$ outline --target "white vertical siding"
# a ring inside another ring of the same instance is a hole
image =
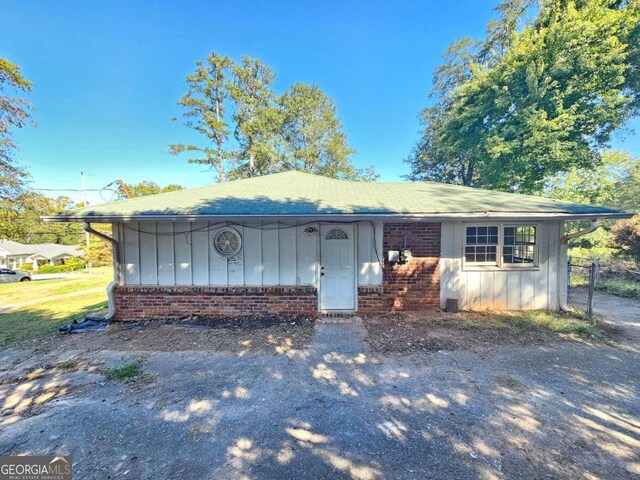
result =
[[[244,246],[235,257],[223,260],[227,261],[228,285],[235,286],[239,286],[244,285],[244,263],[245,249]],[[245,237],[245,229],[241,226],[234,226],[244,241]],[[215,250],[212,254],[216,255]]]
[[[136,285],[246,285],[250,286],[267,285],[316,285],[318,280],[319,231],[306,231],[310,225],[277,224],[265,221],[264,223],[248,223],[243,226],[233,226],[242,236],[243,248],[237,256],[231,259],[222,258],[212,248],[214,236],[222,227],[206,222],[128,222],[125,228],[120,228],[118,234],[121,239],[125,283]],[[382,281],[382,272],[378,259],[382,257],[382,223],[360,222],[355,229],[356,233],[358,256],[358,282],[363,285],[379,285]],[[378,249],[377,256],[374,244]]]
[[[297,275],[296,284],[301,285],[316,285],[316,274],[317,262],[319,257],[318,252],[318,232],[310,233],[306,231],[308,226],[303,225],[296,227]]]
[[[129,222],[124,230],[124,253],[124,264],[125,284],[136,285],[140,284],[140,246],[138,232],[138,222]]]
[[[526,268],[521,269],[499,270],[464,268],[463,264],[464,246],[464,230],[465,224],[461,221],[442,222],[441,261],[441,303],[444,307],[447,298],[458,298],[462,308],[474,310],[508,310],[558,309],[558,299],[559,273],[562,269],[559,248],[559,241],[562,233],[561,222],[555,221],[538,223],[537,239],[538,245],[538,266],[532,269]]]
[[[295,227],[284,225],[279,231],[279,284],[284,285],[295,285],[297,276],[297,264],[296,231]]]
[[[211,248],[213,244],[215,236],[219,229],[209,228],[209,247],[208,251],[209,265],[209,280],[212,285],[228,285],[228,263],[226,259],[221,257]]]
[[[380,284],[382,280],[382,271],[380,263],[382,259],[382,234],[383,226],[382,222],[359,222],[357,225],[357,244],[358,264],[359,268],[358,273],[358,285],[373,285]]]
[[[278,285],[280,281],[280,270],[279,266],[280,260],[279,235],[280,230],[271,225],[262,230],[261,235],[262,263],[262,285]]]
[[[208,224],[205,222],[194,222],[190,225],[192,230],[191,239],[192,267],[192,280],[194,285],[209,285],[209,265],[208,252],[209,248],[208,235]]]
[[[157,285],[158,281],[157,241],[155,222],[140,222],[140,231],[138,232],[140,248],[140,283],[143,285]]]
[[[566,262],[561,264],[559,260],[560,250],[560,239],[563,234],[563,226],[562,222],[553,222],[549,224],[549,247],[548,270],[549,274],[548,287],[548,308],[556,311],[559,307],[559,287],[562,276],[562,270],[566,271]],[[553,275],[552,272],[559,272]]]
[[[158,222],[156,226],[157,236],[158,271],[158,283],[162,285],[170,285],[175,284],[175,259],[174,252],[173,229],[173,223],[167,222]]]
[[[253,224],[244,227],[243,245],[242,250],[244,253],[244,285],[262,285],[262,273],[263,268],[262,257],[262,238],[260,224]]]
[[[175,258],[175,281],[176,285],[192,285],[192,272],[191,263],[192,259],[191,252],[191,234],[188,232],[191,227],[189,223],[176,223],[174,226],[174,237],[173,235]]]

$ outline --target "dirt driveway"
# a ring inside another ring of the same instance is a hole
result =
[[[427,347],[413,353],[387,352],[372,341],[380,318],[313,322],[298,320],[215,329],[165,326],[148,329],[121,328],[98,334],[69,336],[36,346],[1,351],[0,394],[0,454],[71,454],[78,479],[282,478],[631,478],[640,476],[640,352],[636,334],[626,335],[623,346],[545,339],[500,343],[474,342],[474,330],[456,332],[470,341],[460,344],[451,341],[452,332],[444,327],[430,329],[422,340]],[[105,381],[98,369],[134,359],[142,359],[142,374],[135,382]],[[639,304],[622,300],[626,312],[640,311]],[[637,322],[629,321],[625,329],[638,328]]]

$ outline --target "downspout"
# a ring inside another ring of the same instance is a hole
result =
[[[83,222],[82,227],[85,232],[95,235],[102,239],[111,243],[113,248],[114,276],[114,280],[107,286],[108,306],[108,311],[105,319],[109,321],[114,317],[116,312],[115,301],[113,293],[113,289],[120,283],[121,276],[120,267],[120,246],[117,240],[92,228],[90,222]]]
[[[560,249],[566,248],[569,241],[579,237],[593,232],[599,228],[600,224],[599,220],[592,220],[588,228],[560,237]],[[565,312],[570,312],[571,310],[567,303],[568,297],[568,283],[569,279],[567,277],[566,282],[561,282],[560,288],[563,288],[560,292],[560,309]],[[566,263],[563,268],[567,269]],[[564,294],[566,290],[567,295]]]

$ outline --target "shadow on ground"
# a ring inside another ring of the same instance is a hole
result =
[[[171,351],[136,348],[99,348],[98,334],[85,342],[75,337],[57,348],[49,345],[44,350],[4,350],[0,395],[0,454],[71,454],[78,478],[290,478],[295,477],[375,479],[380,478],[582,478],[586,477],[627,478],[640,475],[640,407],[638,400],[640,361],[636,351],[607,345],[563,341],[500,345],[483,348],[435,349],[408,354],[387,355],[370,347],[366,325],[358,319],[321,322],[296,332],[281,325],[223,335],[223,342],[261,341],[264,345],[226,346],[217,351],[181,348]],[[143,374],[130,382],[104,381],[99,369],[124,363],[141,358]],[[168,329],[169,333],[197,343],[197,328]],[[117,345],[139,341],[144,331],[126,330],[130,340],[117,339]],[[474,335],[473,329],[455,335]]]

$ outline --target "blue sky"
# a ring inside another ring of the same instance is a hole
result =
[[[440,61],[440,55],[450,42],[463,35],[482,36],[486,22],[491,18],[494,1],[336,2],[266,1],[262,2],[164,1],[0,1],[0,55],[22,66],[24,75],[36,84],[32,96],[38,128],[27,128],[17,133],[20,147],[17,158],[33,174],[33,188],[80,188],[80,170],[87,172],[87,188],[99,188],[119,177],[130,183],[148,179],[160,184],[177,183],[190,187],[212,183],[211,174],[167,153],[168,143],[198,140],[187,128],[169,118],[181,114],[176,102],[185,89],[181,79],[193,69],[194,60],[203,58],[212,50],[237,58],[245,54],[262,59],[277,71],[276,90],[281,91],[294,82],[316,83],[337,102],[338,111],[352,147],[358,150],[353,162],[358,166],[374,165],[384,180],[397,180],[409,170],[403,162],[419,133],[418,112],[427,104],[432,72]],[[640,139],[632,134],[614,144],[640,157]],[[99,201],[97,194],[90,194],[91,202]],[[78,194],[67,193],[78,201]]]

